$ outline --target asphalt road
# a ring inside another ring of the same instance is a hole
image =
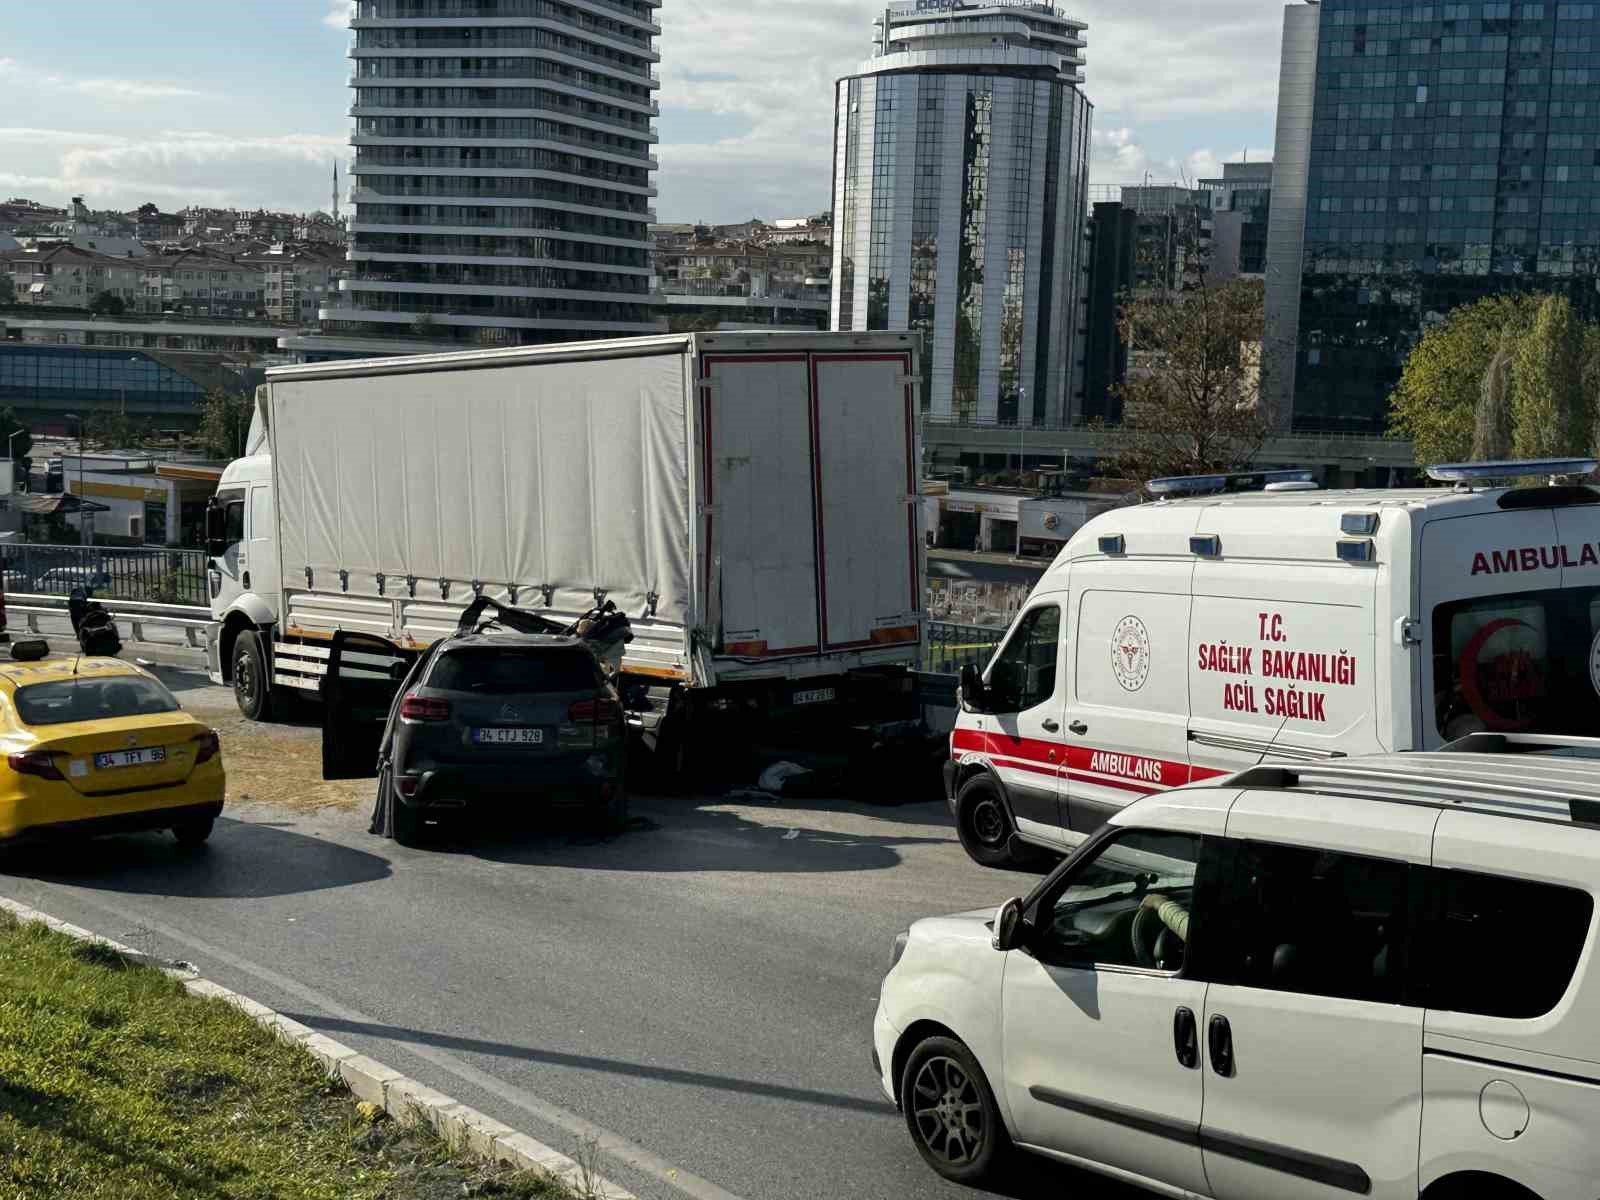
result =
[[[897,1112],[880,1096],[869,1061],[871,1018],[893,935],[919,916],[987,906],[1028,888],[1031,879],[979,869],[964,856],[938,800],[881,809],[823,800],[800,807],[750,798],[636,799],[633,828],[605,841],[541,821],[516,830],[461,834],[429,849],[407,849],[366,834],[366,809],[242,801],[231,805],[206,854],[184,858],[165,834],[112,838],[68,849],[0,855],[0,892],[163,957],[192,961],[204,975],[266,1003],[569,1153],[598,1135],[607,1173],[642,1197],[666,1200],[903,1200],[979,1195],[941,1182],[918,1159]],[[1135,1195],[1042,1162],[1008,1194],[1019,1197]],[[232,698],[194,673],[164,672],[188,708],[227,713]],[[319,734],[310,727],[293,734],[314,746]]]

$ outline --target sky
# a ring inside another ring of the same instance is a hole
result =
[[[131,209],[149,200],[167,211],[194,204],[304,211],[329,207],[333,164],[349,160],[348,0],[72,0],[59,21],[21,0],[0,0],[0,196],[21,196],[60,206],[81,193],[91,208]],[[664,0],[660,20],[659,220],[720,222],[797,216],[824,211],[830,203],[833,82],[869,56],[874,0]],[[1085,91],[1095,106],[1092,183],[1164,182],[1216,173],[1221,161],[1270,158],[1283,4],[1277,0],[1057,0],[1064,11],[1089,23]]]

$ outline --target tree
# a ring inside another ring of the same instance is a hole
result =
[[[96,315],[103,315],[120,316],[126,311],[126,305],[122,298],[109,291],[103,290],[93,297],[89,304],[90,311]]]
[[[1499,295],[1453,310],[1444,323],[1429,330],[1409,355],[1400,380],[1390,397],[1392,433],[1413,441],[1418,464],[1463,461],[1471,457],[1478,404],[1483,394],[1484,376],[1507,335],[1515,342],[1531,326],[1538,299],[1521,295]]]
[[[230,460],[244,455],[253,411],[253,402],[248,394],[214,387],[205,396],[199,435],[200,444],[206,453],[215,459]]]
[[[1511,330],[1503,330],[1498,349],[1485,370],[1475,416],[1475,426],[1471,450],[1472,461],[1501,461],[1511,457],[1514,437],[1511,378],[1516,342]]]
[[[1583,390],[1583,360],[1584,332],[1566,297],[1547,296],[1540,303],[1531,329],[1521,337],[1512,371],[1513,447],[1516,457],[1526,459],[1551,457],[1588,451],[1590,445],[1593,403]]]
[[[1271,423],[1260,397],[1260,345],[1264,322],[1264,287],[1260,281],[1241,279],[1209,284],[1198,269],[1185,279],[1185,290],[1155,292],[1128,298],[1119,316],[1119,332],[1124,344],[1139,356],[1119,390],[1123,408],[1124,447],[1117,456],[1116,469],[1133,478],[1235,471],[1247,468],[1266,439]]]
[[[149,437],[148,430],[144,423],[118,410],[104,410],[89,414],[84,423],[84,438],[86,443],[92,443],[104,449],[129,449],[141,447]]]

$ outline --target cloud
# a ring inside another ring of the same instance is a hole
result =
[[[147,99],[203,96],[202,92],[172,84],[110,78],[63,80],[53,78],[47,81],[78,93],[116,99]]]
[[[871,55],[872,20],[883,11],[875,0],[818,0],[803,6],[777,0],[752,0],[736,7],[717,0],[676,0],[660,9],[662,65],[660,207],[663,219],[733,220],[769,203],[766,213],[818,211],[830,204],[834,82]],[[1128,4],[1126,0],[1063,0],[1063,10],[1088,22],[1084,91],[1096,106],[1094,143],[1091,174],[1097,183],[1134,182],[1148,169],[1174,179],[1181,170],[1212,170],[1218,155],[1195,147],[1216,144],[1218,126],[1259,131],[1253,140],[1269,142],[1277,82],[1282,6],[1253,0],[1208,0],[1203,4]],[[720,122],[730,130],[725,137],[704,133]]]
[[[321,19],[321,23],[334,29],[342,31],[347,30],[356,8],[355,0],[328,0],[329,10]]]

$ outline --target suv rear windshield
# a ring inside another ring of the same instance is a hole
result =
[[[602,683],[598,665],[590,654],[582,650],[568,649],[472,647],[446,651],[436,661],[429,675],[426,686],[434,689],[496,695],[536,693],[590,691]]]
[[[1479,731],[1600,735],[1600,587],[1516,593],[1465,600],[1436,607],[1433,620],[1435,719],[1439,733],[1449,741]]]
[[[115,676],[111,677],[83,677],[29,685],[17,689],[14,699],[19,716],[24,723],[33,726],[158,714],[179,710],[179,704],[170,692],[158,681],[138,676]]]

